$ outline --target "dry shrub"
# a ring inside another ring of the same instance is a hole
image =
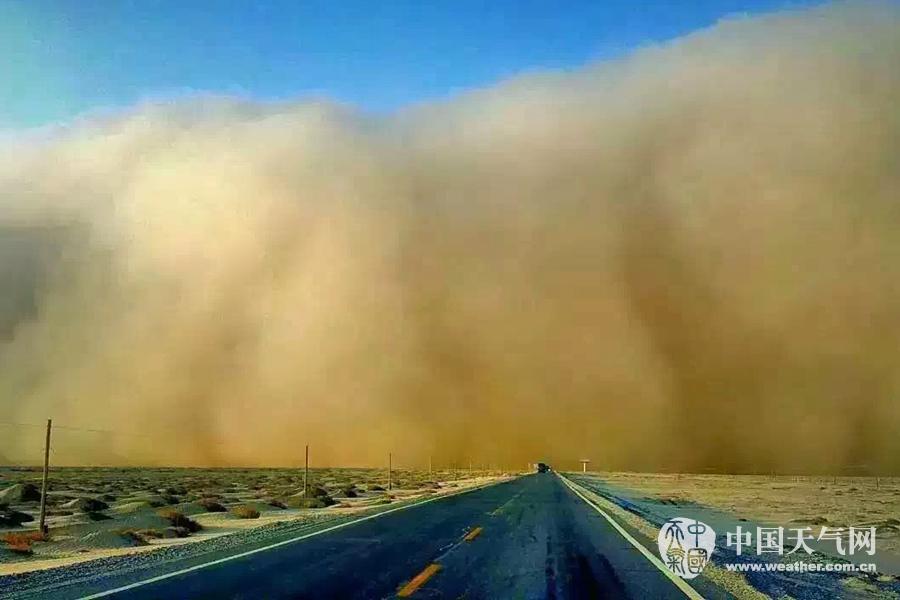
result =
[[[212,498],[204,498],[198,501],[199,505],[208,512],[226,512],[226,507],[219,502]]]
[[[232,509],[231,513],[235,516],[242,519],[255,519],[260,517],[260,512],[255,508],[251,506],[243,505],[242,506],[238,506]]]
[[[14,510],[6,509],[0,509],[0,527],[16,527],[28,522],[34,521],[34,518],[30,515],[26,513]]]
[[[2,536],[2,541],[9,544],[11,541],[24,539],[30,542],[41,542],[49,540],[49,536],[41,531],[29,531],[25,532],[21,532],[7,533]]]
[[[172,508],[165,508],[158,511],[157,514],[168,521],[173,527],[182,527],[193,533],[203,529],[200,524],[184,515],[182,512]]]
[[[189,536],[191,534],[185,527],[167,527],[163,533],[163,538],[184,538]]]
[[[33,552],[32,547],[32,543],[46,541],[49,539],[47,535],[39,531],[16,533],[6,533],[0,539],[8,550],[22,554],[30,554]]]
[[[139,536],[147,540],[152,539],[158,539],[164,537],[163,531],[156,529],[142,529],[134,532]]]
[[[138,546],[144,546],[148,544],[148,537],[141,534],[143,533],[132,529],[117,529],[112,532],[125,540],[131,545]]]
[[[326,508],[336,503],[334,500],[328,496],[322,497],[309,497],[295,496],[287,499],[286,504],[292,508]]]

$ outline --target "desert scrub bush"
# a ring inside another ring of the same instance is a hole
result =
[[[117,535],[127,542],[130,546],[143,546],[148,544],[148,536],[144,535],[140,532],[133,529],[117,529],[112,531],[113,534]],[[148,529],[143,531],[149,531]]]
[[[318,497],[310,497],[297,496],[287,499],[287,505],[292,508],[326,508],[332,505],[336,503],[330,496]]]
[[[198,505],[204,509],[208,512],[226,512],[226,507],[214,499],[210,498],[204,498],[198,501]]]
[[[256,519],[260,517],[260,512],[255,508],[251,506],[245,505],[235,507],[231,510],[231,514],[241,519]]]
[[[173,527],[182,527],[193,533],[203,529],[200,524],[184,515],[182,512],[172,508],[165,508],[158,511],[157,514],[168,521]]]
[[[311,497],[328,497],[329,493],[323,488],[318,486],[310,486],[308,496]]]
[[[20,554],[29,555],[33,553],[32,544],[38,541],[47,541],[48,537],[42,532],[38,531],[33,532],[15,533],[6,533],[0,539],[8,550]]]
[[[5,527],[16,527],[21,525],[24,523],[34,521],[34,518],[26,513],[7,509],[6,510],[0,509],[0,526]]]
[[[8,550],[17,554],[25,555],[29,555],[33,554],[31,543],[27,541],[22,541],[16,540],[16,541],[5,542],[5,548]]]
[[[190,531],[183,527],[178,527],[174,526],[172,527],[167,527],[163,533],[163,537],[171,539],[174,538],[184,538],[190,536]]]
[[[137,535],[147,540],[154,539],[158,539],[164,537],[164,532],[159,529],[151,529],[142,529],[134,531]]]

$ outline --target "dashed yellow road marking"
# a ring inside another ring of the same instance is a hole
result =
[[[434,575],[442,568],[438,563],[433,563],[428,566],[405,585],[396,595],[403,598],[411,596]]]
[[[483,528],[481,527],[476,527],[467,534],[464,538],[465,541],[470,542],[474,540],[482,532]]]
[[[511,498],[502,505],[497,508],[488,515],[493,517],[497,516],[503,512],[508,506],[522,494],[522,492],[518,492]]]

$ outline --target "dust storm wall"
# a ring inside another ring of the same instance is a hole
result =
[[[114,116],[88,118],[48,131],[9,135],[0,148],[0,410],[12,422],[39,422],[50,415],[59,423],[119,431],[119,435],[62,432],[57,454],[71,464],[296,465],[308,441],[321,464],[380,464],[389,449],[408,466],[452,462],[520,465],[540,457],[563,462],[589,455],[599,468],[831,471],[861,464],[883,470],[900,470],[900,352],[900,11],[894,3],[844,3],[723,22],[708,30],[575,71],[533,73],[452,99],[378,118],[324,103],[258,104],[212,97],[139,107]],[[11,460],[36,458],[34,430],[4,429],[0,451]]]

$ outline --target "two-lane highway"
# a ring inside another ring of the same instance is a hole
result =
[[[66,591],[67,598],[101,594],[123,599],[210,598],[378,599],[391,597],[492,599],[635,598],[686,598],[684,593],[591,507],[552,474],[539,474],[416,506],[254,554],[215,563],[179,574],[133,573],[126,580],[98,581]]]

